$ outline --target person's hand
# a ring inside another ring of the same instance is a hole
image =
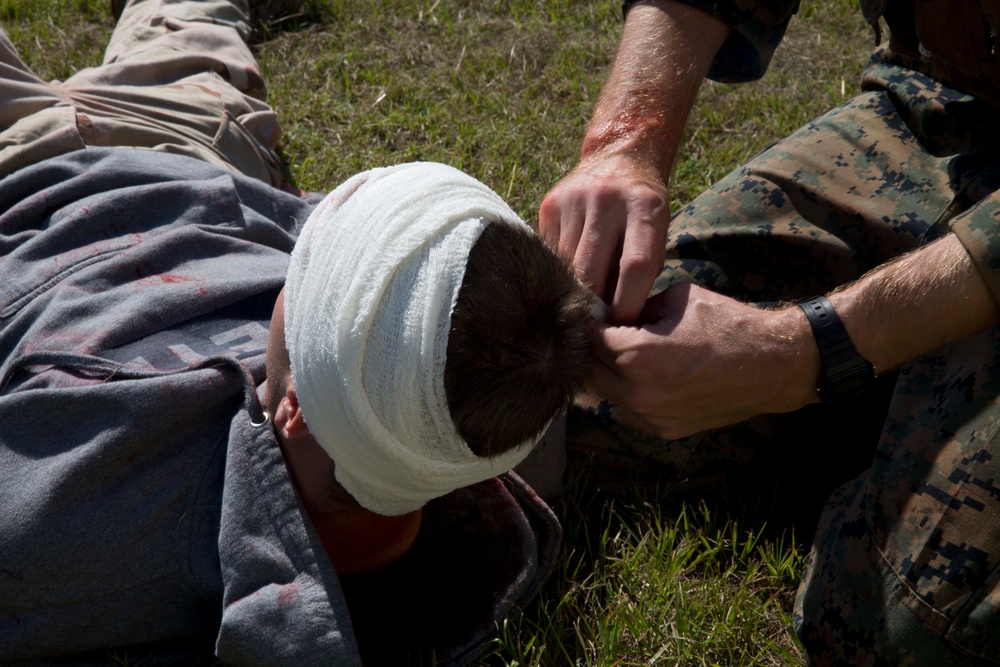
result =
[[[669,440],[742,421],[758,414],[790,411],[818,400],[816,388],[820,372],[819,356],[805,315],[795,306],[778,311],[759,309],[690,284],[678,284],[649,300],[637,327],[601,326],[594,337],[593,387],[621,409],[623,421]]]
[[[639,315],[655,279],[663,267],[667,229],[670,217],[667,184],[697,92],[718,50],[732,31],[728,23],[702,10],[674,0],[648,0],[629,7],[618,50],[583,141],[580,164],[545,196],[539,211],[539,229],[543,237],[566,258],[571,261],[579,277],[609,306],[608,322],[630,325]]]
[[[573,265],[577,274],[610,308],[608,321],[623,324],[633,323],[642,310],[653,282],[662,269],[665,255],[665,239],[670,218],[668,192],[662,181],[627,157],[615,156],[594,158],[582,162],[546,195],[539,210],[539,229],[543,238]]]

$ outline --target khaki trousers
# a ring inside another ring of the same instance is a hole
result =
[[[101,66],[84,69],[65,81],[44,82],[19,57],[6,32],[0,29],[0,178],[41,160],[90,146],[125,146],[187,155],[252,176],[277,187],[282,183],[279,162],[274,150],[282,134],[274,111],[267,104],[265,83],[245,40],[250,31],[245,0],[214,0],[175,2],[160,0],[135,0],[127,6],[111,38]]]

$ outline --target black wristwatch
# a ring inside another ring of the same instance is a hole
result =
[[[823,374],[819,382],[818,391],[822,402],[830,404],[839,404],[849,399],[864,395],[870,391],[874,383],[875,377],[873,366],[859,354],[845,328],[829,300],[823,296],[817,296],[798,303],[807,316],[820,353],[823,366]]]

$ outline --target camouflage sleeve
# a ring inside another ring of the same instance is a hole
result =
[[[791,17],[798,10],[799,0],[679,0],[686,4],[696,7],[716,17],[735,28],[716,55],[708,74],[709,78],[719,82],[734,83],[759,79],[766,71],[776,48],[783,36]],[[636,0],[625,0],[623,8],[625,13]]]
[[[995,192],[952,220],[951,227],[971,257],[974,264],[990,290],[995,301],[1000,305],[1000,192]]]

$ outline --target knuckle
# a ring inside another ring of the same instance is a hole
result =
[[[668,215],[668,199],[664,194],[652,188],[646,187],[633,192],[630,198],[631,204],[631,213],[639,219],[648,224],[661,224]]]
[[[663,209],[668,205],[668,198],[664,192],[657,188],[650,187],[643,190],[640,196],[640,200],[650,211],[658,212]]]
[[[590,198],[593,203],[600,208],[606,208],[612,205],[619,200],[619,195],[616,189],[604,185],[600,185],[594,187],[590,192]]]
[[[644,365],[640,351],[635,349],[629,349],[619,353],[615,361],[615,364],[620,374],[631,381],[639,378]]]
[[[539,207],[539,223],[540,227],[547,227],[558,224],[561,208],[557,194],[553,191],[544,197]]]
[[[604,213],[617,211],[620,215],[619,217],[624,218],[626,209],[625,202],[625,198],[620,190],[612,184],[600,183],[602,184],[596,184],[588,191],[588,199],[590,207],[596,211]]]
[[[653,253],[646,250],[634,250],[622,255],[620,259],[620,265],[622,273],[639,274],[647,275],[659,273],[662,267],[662,261]]]

